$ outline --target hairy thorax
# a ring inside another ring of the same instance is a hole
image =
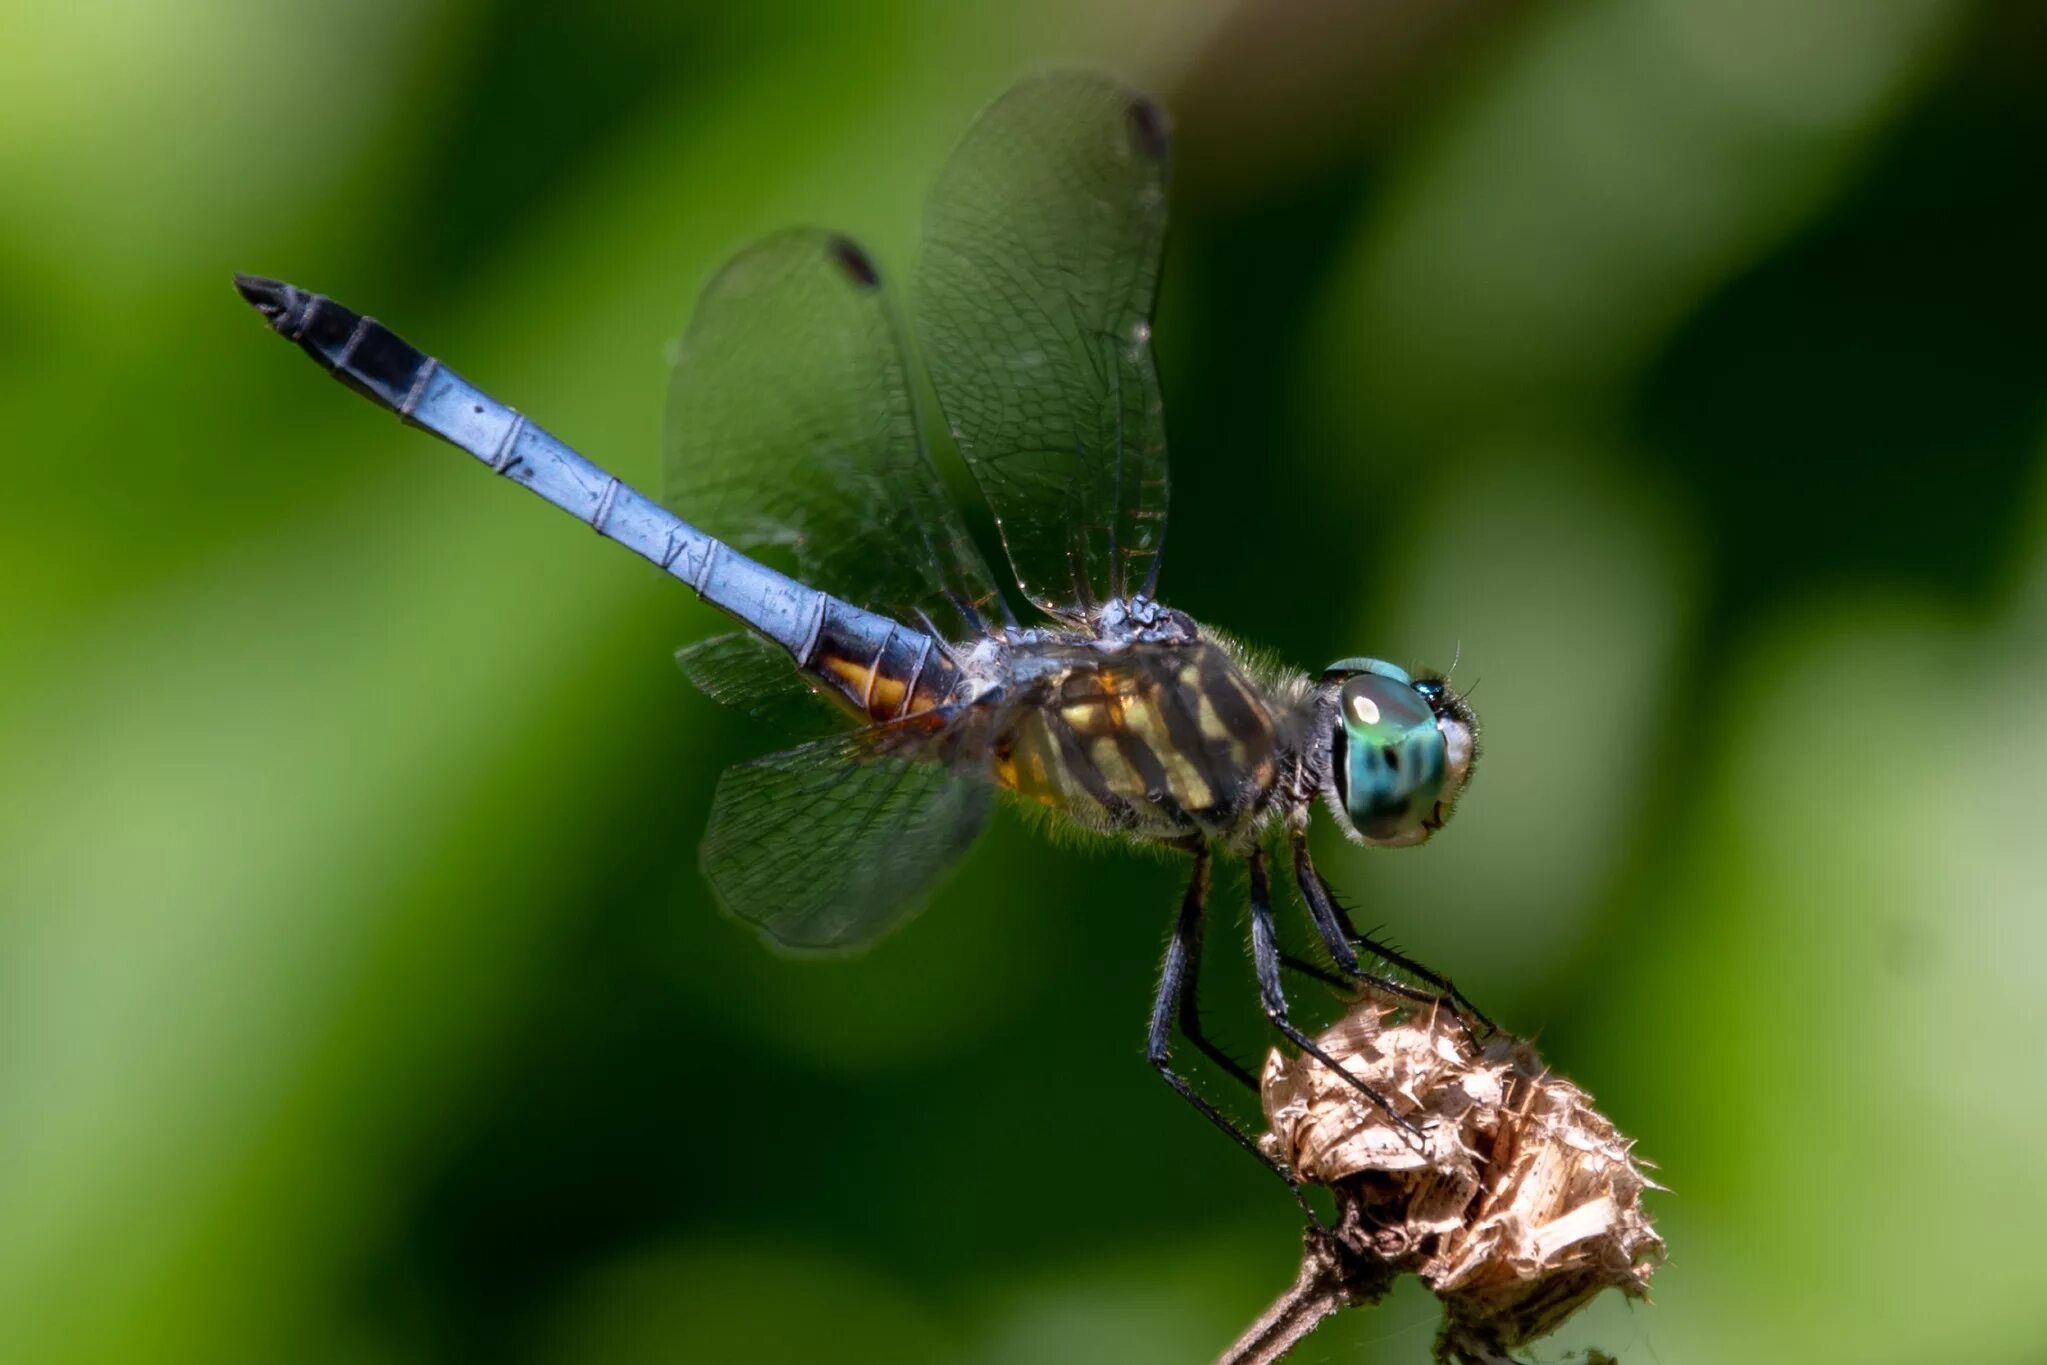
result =
[[[1030,631],[1006,643],[984,642],[966,668],[983,725],[980,744],[998,784],[1086,829],[1127,835],[1145,842],[1240,841],[1261,822],[1283,782],[1295,745],[1292,697],[1260,684],[1227,642],[1206,636],[1188,617],[1155,607],[1148,622],[1126,611],[1097,613],[1075,630]]]

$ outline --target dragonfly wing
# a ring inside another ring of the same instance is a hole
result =
[[[744,712],[781,733],[798,738],[812,738],[847,730],[854,718],[813,689],[793,667],[789,653],[756,633],[740,631],[707,638],[677,651],[677,663],[692,683],[714,700]]]
[[[1151,347],[1151,325],[1166,218],[1168,156],[1162,116],[1154,104],[1102,77],[1057,72],[1018,85],[982,113],[948,163],[929,204],[914,296],[914,316],[926,363],[954,438],[993,510],[1020,587],[1038,607],[1057,614],[1153,588],[1165,531],[1169,479],[1162,408]]]
[[[726,909],[787,949],[842,950],[865,946],[909,919],[936,881],[969,846],[986,822],[994,796],[989,785],[935,763],[874,752],[875,734],[885,726],[813,742],[729,768],[720,779],[700,854],[704,872]]]
[[[978,635],[978,615],[995,600],[992,576],[946,495],[922,441],[900,332],[878,272],[856,244],[823,231],[804,229],[777,233],[743,250],[708,284],[673,358],[665,443],[663,503],[701,528],[746,551],[786,547],[808,585],[921,628],[920,612],[949,640]]]

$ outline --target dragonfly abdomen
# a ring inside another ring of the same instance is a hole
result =
[[[944,700],[956,677],[951,664],[928,635],[792,579],[706,533],[589,461],[521,413],[491,397],[381,324],[318,294],[272,280],[238,275],[237,288],[279,331],[345,385],[409,423],[437,436],[586,523],[599,534],[631,549],[788,652],[799,667],[829,686],[843,703],[874,720],[889,720]]]
[[[875,614],[856,609],[850,617],[839,610],[847,605],[829,597],[817,640],[798,660],[803,671],[825,682],[870,722],[886,722],[930,710],[949,700],[958,685],[959,671],[945,647],[928,634],[890,621],[877,637],[870,620]]]

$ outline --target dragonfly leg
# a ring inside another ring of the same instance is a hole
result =
[[[1267,856],[1263,848],[1254,848],[1249,855],[1250,889],[1250,923],[1254,965],[1264,1012],[1275,1028],[1305,1054],[1331,1068],[1412,1137],[1421,1137],[1420,1129],[1400,1113],[1380,1093],[1344,1067],[1291,1022],[1280,973],[1280,960],[1274,923]]]
[[[1487,1033],[1495,1031],[1495,1024],[1453,985],[1453,981],[1357,930],[1345,909],[1338,903],[1312,863],[1304,834],[1296,834],[1291,841],[1297,882],[1323,944],[1341,972],[1380,991],[1419,1003],[1450,1007],[1464,1021],[1468,1034],[1474,1022]],[[1433,990],[1423,990],[1363,969],[1353,945],[1426,983]]]
[[[1260,1092],[1260,1082],[1247,1068],[1207,1037],[1201,1022],[1199,1000],[1200,961],[1203,945],[1204,915],[1202,909],[1197,909],[1189,925],[1183,903],[1182,923],[1186,936],[1185,981],[1178,994],[1176,1023],[1180,1033],[1227,1075],[1255,1094]],[[1196,875],[1203,880],[1202,893],[1205,901],[1207,870],[1205,866],[1198,869]],[[1197,856],[1204,860],[1206,853]]]
[[[1350,989],[1354,984],[1352,980],[1306,959],[1282,951],[1278,956],[1281,967],[1316,981],[1335,990],[1342,991]]]
[[[1377,974],[1356,970],[1347,976],[1291,954],[1280,952],[1279,957],[1280,966],[1340,992],[1348,992],[1361,983],[1381,992],[1450,1012],[1458,1021],[1468,1038],[1477,1046],[1480,1040],[1471,1020],[1459,1011],[1448,997],[1405,984]]]
[[[1242,1068],[1213,1048],[1200,1031],[1195,999],[1203,917],[1210,880],[1210,854],[1204,846],[1194,851],[1194,869],[1166,953],[1148,1032],[1146,1057],[1162,1078],[1206,1119],[1283,1180],[1312,1223],[1320,1222],[1289,1169],[1263,1150],[1251,1136],[1198,1093],[1187,1080],[1172,1069],[1170,1062],[1171,1030],[1176,1017],[1189,1040],[1246,1084],[1255,1084]]]

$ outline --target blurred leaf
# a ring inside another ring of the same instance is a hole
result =
[[[1364,376],[1373,400],[1404,428],[1469,426],[1524,405],[1565,403],[1636,372],[1689,307],[1811,215],[1859,164],[1874,132],[1929,69],[1963,10],[1958,0],[1811,0],[1791,5],[1725,6],[1706,0],[1600,0],[1544,10],[1469,84],[1457,106],[1405,162],[1330,288],[1325,353],[1341,362],[1323,381],[1344,395]]]
[[[597,1272],[570,1294],[547,1331],[538,1361],[563,1365],[665,1365],[714,1360],[801,1361],[849,1365],[864,1361],[914,1364],[958,1359],[930,1312],[904,1290],[856,1262],[805,1249],[721,1240],[653,1254]]]
[[[1347,850],[1324,860],[1324,870],[1357,904],[1364,923],[1382,923],[1394,940],[1433,964],[1454,961],[1459,983],[1496,1009],[1546,993],[1548,979],[1583,947],[1636,839],[1678,659],[1698,614],[1697,547],[1658,492],[1582,454],[1536,440],[1525,449],[1491,451],[1460,464],[1452,496],[1430,500],[1387,523],[1400,528],[1404,543],[1387,546],[1385,587],[1358,638],[1406,665],[1457,669],[1452,682],[1471,689],[1482,724],[1480,763],[1450,826],[1423,851]],[[1519,1019],[1518,1028],[1537,1029],[1540,1016]]]
[[[2032,1157],[2047,1101],[2028,1079],[2047,1008],[2033,966],[2047,945],[2039,898],[2047,860],[2037,836],[2038,774],[2047,763],[2047,710],[2036,682],[2047,664],[2040,601],[2019,590],[2019,614],[1981,628],[1961,625],[1935,605],[1840,594],[1791,606],[1745,652],[1708,724],[1722,758],[1704,775],[1705,817],[1660,877],[1647,923],[1658,926],[1624,988],[1603,999],[1606,1037],[1629,1034],[1628,1045],[1606,1047],[1600,1082],[1643,1115],[1633,1126],[1677,1195],[1666,1201],[1671,1245],[1690,1248],[1657,1282],[1659,1341],[1684,1341],[1701,1357],[1914,1361],[1936,1355],[2022,1360],[2040,1344],[2037,1314],[2012,1312],[2032,1283],[2032,1230],[2047,1213],[2047,1182]],[[2047,540],[2040,540],[2019,584],[2047,583]]]

